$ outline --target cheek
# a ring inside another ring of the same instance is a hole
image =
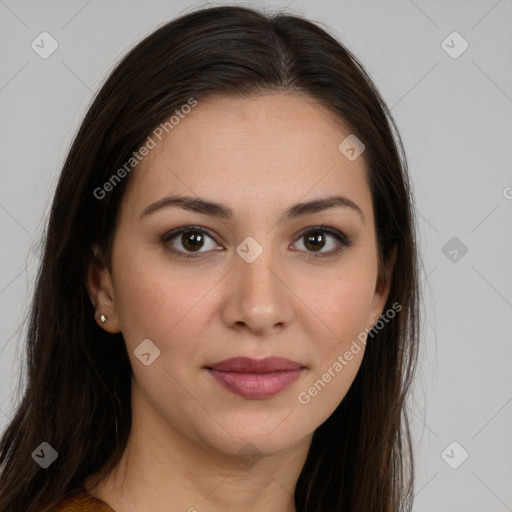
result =
[[[202,349],[200,339],[204,337],[205,323],[211,315],[211,303],[210,294],[215,292],[215,287],[223,275],[215,270],[205,268],[192,271],[185,266],[173,264],[160,255],[156,258],[147,253],[143,255],[133,251],[130,255],[119,258],[117,262],[116,297],[115,295],[116,308],[126,345],[132,359],[135,348],[145,339],[150,339],[160,350],[167,367],[176,365],[179,372],[183,369],[182,361],[185,359],[193,364],[199,358]],[[139,261],[145,261],[143,266]]]
[[[342,273],[338,272],[335,276],[330,276],[325,284],[323,293],[316,292],[315,295],[310,294],[307,303],[311,304],[318,317],[326,327],[325,332],[324,342],[319,349],[325,353],[330,353],[334,349],[338,350],[355,338],[369,326],[372,319],[372,306],[375,289],[375,268],[363,268],[357,269],[353,268]]]
[[[165,276],[165,270],[160,263],[156,261],[148,251],[144,251],[136,244],[126,244],[127,235],[119,232],[114,249],[113,257],[115,300],[115,306],[125,341],[132,349],[145,338],[154,339],[158,338],[177,321],[183,298],[180,293],[181,288],[179,283],[170,282]]]
[[[186,322],[186,315],[194,306],[194,302],[197,302],[196,294],[183,289],[179,277],[167,283],[163,276],[154,274],[150,271],[140,275],[135,279],[129,277],[118,286],[119,293],[116,297],[116,309],[119,315],[120,324],[127,343],[135,343],[137,339],[153,338],[157,344],[183,327]]]
[[[346,394],[359,370],[365,352],[365,335],[372,319],[372,303],[375,289],[376,269],[369,258],[366,265],[364,259],[360,258],[357,264],[347,264],[346,270],[336,272],[336,276],[331,276],[325,284],[325,292],[321,294],[317,292],[306,301],[314,306],[315,312],[326,328],[322,337],[316,338],[314,348],[314,364],[306,382],[297,398],[299,403],[313,413],[326,419],[334,410]]]
[[[338,286],[331,286],[328,293],[312,302],[320,305],[318,315],[328,327],[327,334],[315,342],[314,349],[314,363],[309,374],[297,396],[297,401],[307,414],[315,418],[319,424],[326,420],[333,412],[346,395],[358,372],[363,358],[365,349],[364,336],[369,324],[373,294],[373,280],[352,273],[338,277]]]
[[[355,272],[346,276],[343,280],[343,284],[333,293],[331,309],[331,315],[335,322],[335,331],[340,338],[345,340],[355,336],[368,325],[369,319],[371,315],[372,302],[374,291],[374,285],[373,280],[369,280],[367,275],[358,276]]]

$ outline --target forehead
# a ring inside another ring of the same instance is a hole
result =
[[[176,192],[206,196],[229,205],[235,209],[248,201],[286,206],[302,198],[308,199],[340,192],[359,204],[362,209],[371,205],[370,192],[367,185],[365,163],[362,156],[350,162],[337,147],[351,132],[329,110],[306,95],[274,93],[250,98],[214,97],[201,101],[187,114],[182,116],[159,140],[155,139],[156,145],[136,168],[126,200],[143,204],[159,199],[171,192]]]

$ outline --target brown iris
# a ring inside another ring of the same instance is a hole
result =
[[[204,239],[202,234],[197,231],[189,231],[184,233],[183,232],[181,239],[183,246],[186,250],[193,251],[201,248],[204,243]]]
[[[325,244],[325,235],[320,232],[315,232],[305,237],[305,245],[308,249],[315,250],[323,248]]]

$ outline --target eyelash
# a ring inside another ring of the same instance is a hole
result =
[[[310,228],[302,232],[297,241],[309,234],[321,232],[328,234],[335,238],[339,244],[337,248],[325,253],[311,253],[307,256],[308,258],[317,259],[329,257],[333,256],[341,252],[344,248],[349,247],[353,244],[353,241],[336,229],[323,226],[317,226],[319,227]],[[190,225],[181,227],[166,234],[161,238],[161,243],[165,246],[167,250],[179,257],[188,259],[201,257],[206,251],[195,253],[183,253],[183,251],[176,249],[169,245],[169,242],[183,233],[191,231],[196,231],[206,235],[213,239],[211,235],[200,226],[194,226]]]

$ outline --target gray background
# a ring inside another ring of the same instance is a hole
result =
[[[511,0],[445,1],[289,1],[283,2],[248,2],[244,4],[273,10],[289,4],[289,11],[323,23],[355,53],[369,71],[396,118],[407,152],[416,197],[422,256],[422,288],[424,292],[424,339],[419,376],[409,408],[413,420],[417,478],[414,512],[473,511],[499,512],[512,510],[512,385],[511,364],[512,272],[512,198],[512,4]],[[93,96],[118,58],[157,26],[204,3],[184,1],[28,1],[0,0],[0,109],[1,119],[0,224],[1,230],[0,273],[0,429],[5,428],[17,399],[16,390],[23,339],[23,322],[37,269],[39,242],[58,174],[73,136]],[[43,60],[30,46],[43,30],[49,32],[60,46],[51,56]],[[463,41],[448,35],[456,30],[470,46],[457,59],[449,56],[463,49]],[[461,465],[465,451],[470,455]]]

